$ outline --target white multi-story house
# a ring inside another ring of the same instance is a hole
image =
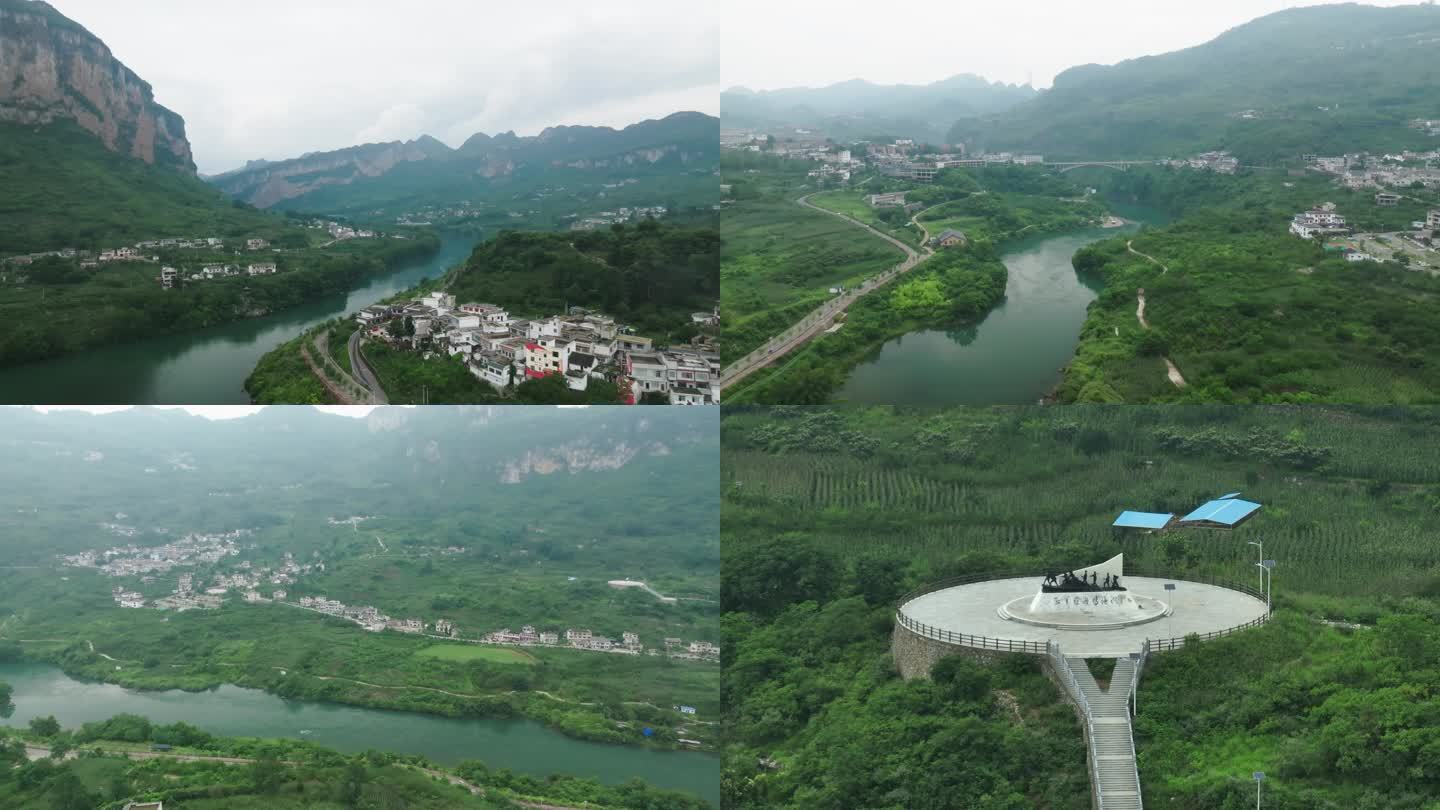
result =
[[[569,643],[575,646],[587,646],[591,641],[593,637],[591,631],[587,629],[567,629],[565,633],[565,640]]]
[[[1295,215],[1290,226],[1290,232],[1307,239],[1313,238],[1318,235],[1324,235],[1349,232],[1345,218],[1328,209],[1318,208]]]
[[[249,276],[253,276],[273,274],[277,273],[277,265],[273,263],[248,264],[247,272]]]

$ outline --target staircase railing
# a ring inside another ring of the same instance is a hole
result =
[[[1093,713],[1085,693],[1076,680],[1068,662],[1061,653],[1058,645],[1052,642],[1046,642],[1046,651],[1059,678],[1067,691],[1076,703],[1085,719],[1087,745],[1091,770],[1091,781],[1098,810],[1104,810],[1105,804],[1101,788],[1098,753],[1096,742]]]

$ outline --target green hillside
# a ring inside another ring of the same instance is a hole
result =
[[[1165,570],[1181,581],[1214,576],[1257,582],[1255,539],[1274,560],[1274,617],[1266,626],[1150,657],[1138,689],[1134,735],[1145,807],[1173,810],[1235,810],[1254,806],[1253,771],[1266,772],[1264,808],[1432,810],[1440,790],[1437,674],[1440,670],[1440,560],[1431,532],[1440,484],[1440,428],[1433,408],[1108,407],[755,409],[726,407],[722,427],[722,551],[724,757],[721,801],[734,810],[889,808],[1090,808],[1084,739],[1071,711],[1031,657],[1015,654],[982,664],[969,656],[944,657],[927,680],[900,680],[889,648],[895,602],[911,587],[1005,569],[1055,570],[1124,553],[1126,566]],[[1120,532],[1110,525],[1121,509],[1183,510],[1223,492],[1239,489],[1265,508],[1251,523],[1230,532],[1183,528],[1160,533]],[[963,792],[988,798],[969,804],[950,801]]]
[[[699,113],[682,112],[620,128],[576,126],[553,127],[533,137],[476,134],[455,151],[427,136],[409,144],[374,144],[272,163],[263,163],[210,178],[209,183],[237,198],[269,206],[266,189],[281,178],[290,191],[272,205],[278,209],[327,212],[386,221],[398,216],[432,216],[437,208],[466,206],[474,223],[497,228],[526,224],[541,228],[563,227],[575,216],[628,206],[664,205],[672,211],[698,207],[709,209],[719,200],[714,175],[719,152],[717,118]],[[367,156],[413,147],[424,152],[423,160],[414,155],[377,175]]]
[[[717,300],[719,237],[715,228],[674,227],[649,220],[633,226],[577,233],[534,233],[506,232],[477,248],[449,289],[461,301],[479,300],[499,304],[527,317],[562,313],[569,304],[599,309],[639,328],[642,334],[658,335],[685,327],[692,312],[710,310]]]
[[[1406,126],[1411,118],[1440,118],[1440,59],[1436,58],[1436,37],[1440,35],[1440,9],[1430,5],[1384,8],[1348,4],[1286,10],[1252,21],[1198,47],[1125,61],[1113,66],[1086,65],[1069,69],[1057,77],[1051,91],[999,115],[963,118],[952,127],[949,138],[975,149],[1040,151],[1051,159],[1098,157],[1160,157],[1226,148],[1247,162],[1267,162],[1300,154],[1436,146],[1436,140]]]
[[[284,219],[232,200],[196,178],[107,150],[93,135],[68,122],[41,127],[0,124],[0,216],[0,256],[67,248],[94,249],[126,245],[145,240],[176,237],[261,237],[273,240],[294,228]]]

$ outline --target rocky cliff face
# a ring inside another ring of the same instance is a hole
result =
[[[115,58],[105,43],[43,2],[25,0],[0,0],[0,120],[29,125],[69,120],[97,136],[110,150],[194,174],[195,168],[182,117],[155,102],[151,86]]]
[[[369,144],[331,152],[308,154],[299,158],[276,162],[252,161],[243,169],[209,178],[210,182],[227,193],[263,208],[327,185],[348,185],[361,178],[381,176],[402,163],[425,160],[447,154],[451,151],[438,141],[427,137],[415,141]]]

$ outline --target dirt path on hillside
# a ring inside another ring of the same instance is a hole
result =
[[[1178,368],[1166,355],[1163,359],[1167,367],[1167,379],[1178,388],[1184,388],[1187,384]],[[1137,291],[1137,305],[1136,316],[1142,328],[1148,330],[1150,326],[1145,317],[1146,302],[1144,289],[1140,287]]]

